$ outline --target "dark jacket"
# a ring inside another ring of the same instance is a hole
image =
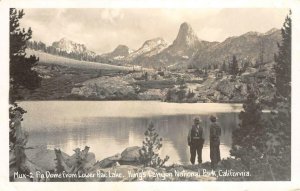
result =
[[[210,141],[219,141],[220,139],[221,134],[221,130],[220,126],[216,123],[212,123],[210,127]]]
[[[203,129],[200,125],[196,125],[194,124],[189,132],[188,137],[188,143],[189,147],[191,145],[199,145],[204,143],[203,133]]]

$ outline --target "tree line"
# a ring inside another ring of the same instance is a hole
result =
[[[198,72],[199,70],[201,74],[207,74],[207,72],[213,70],[217,70],[224,73],[235,76],[239,75],[245,72],[248,67],[258,68],[265,63],[258,61],[257,60],[254,64],[251,60],[239,60],[237,56],[234,53],[230,59],[227,59],[227,61],[223,60],[222,64],[216,63],[212,63],[208,65],[202,67],[202,69],[200,69],[197,67],[193,65],[189,65],[188,68],[189,69],[196,69]]]
[[[283,26],[281,30],[282,38],[282,42],[278,42],[278,52],[275,56],[275,83],[276,93],[272,101],[271,112],[268,116],[261,111],[264,109],[259,97],[259,93],[255,89],[255,84],[249,85],[248,87],[249,93],[247,99],[243,105],[243,110],[239,116],[240,121],[239,128],[234,131],[232,137],[233,141],[232,146],[231,153],[236,159],[240,159],[252,176],[251,180],[291,180],[291,26],[292,28],[291,12],[286,18]]]

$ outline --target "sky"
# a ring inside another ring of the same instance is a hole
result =
[[[288,13],[288,9],[252,8],[224,9],[144,9],[140,8],[132,9],[54,9],[36,8],[34,9],[24,9],[25,15],[21,21],[21,27],[27,28],[31,27],[33,31],[32,40],[41,41],[50,46],[53,42],[65,37],[75,42],[85,44],[87,48],[99,54],[109,52],[121,44],[126,45],[131,49],[136,50],[147,40],[152,39],[157,37],[161,37],[171,44],[176,37],[181,23],[186,22],[190,24],[197,35],[199,39],[210,41],[223,41],[228,37],[240,35],[250,31],[255,31],[264,33],[273,28],[281,28],[285,18]]]

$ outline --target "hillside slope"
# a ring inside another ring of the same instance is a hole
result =
[[[132,67],[120,66],[113,65],[101,63],[91,62],[85,61],[81,61],[69,58],[59,56],[50,54],[44,52],[27,49],[26,51],[27,55],[37,55],[35,56],[39,57],[39,63],[46,65],[57,65],[61,66],[77,68],[82,69],[94,69],[113,70],[122,70],[127,71],[132,70]]]
[[[227,38],[226,40],[220,43],[205,49],[198,50],[197,54],[191,59],[191,64],[202,67],[212,64],[221,65],[225,61],[226,63],[231,61],[234,54],[240,62],[244,61],[248,61],[255,65],[256,62],[260,62],[260,56],[263,55],[263,63],[272,62],[274,59],[274,54],[278,51],[277,47],[277,43],[281,41],[281,37],[280,30],[272,29],[265,33],[249,32],[240,36]]]

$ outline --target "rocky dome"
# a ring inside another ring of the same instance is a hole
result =
[[[182,47],[182,46],[187,47],[194,47],[198,45],[199,41],[198,37],[197,36],[193,30],[190,24],[189,24],[185,22],[180,25],[180,28],[177,36],[173,43],[173,46],[177,46]]]

